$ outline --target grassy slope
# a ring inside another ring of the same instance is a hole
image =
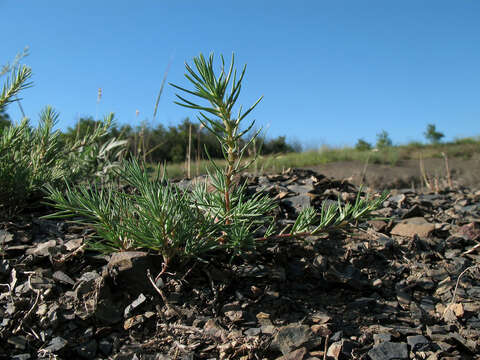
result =
[[[259,157],[258,162],[250,168],[250,172],[276,172],[287,168],[294,167],[298,168],[343,161],[356,161],[364,163],[368,161],[369,163],[388,164],[394,166],[401,160],[426,158],[438,157],[442,157],[442,153],[446,154],[449,158],[461,157],[467,159],[472,157],[480,153],[480,138],[467,138],[457,140],[452,143],[446,143],[434,145],[429,145],[418,143],[413,143],[406,145],[395,146],[380,150],[360,151],[350,147],[338,148],[323,147],[318,150],[307,151],[300,153],[293,153],[264,156]],[[170,177],[183,177],[187,175],[186,166],[183,162],[179,164],[167,164],[167,172]],[[205,174],[210,162],[203,160],[198,163],[192,160],[191,169],[191,176],[195,176],[201,174]],[[222,161],[217,162],[223,165]]]

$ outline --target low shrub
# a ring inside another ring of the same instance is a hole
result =
[[[48,105],[41,113],[38,126],[34,129],[30,125],[28,119],[23,119],[20,123],[10,124],[2,129],[0,136],[0,217],[9,217],[18,213],[27,208],[36,208],[44,196],[42,188],[47,184],[61,188],[65,182],[74,183],[81,181],[87,181],[95,176],[101,176],[106,182],[110,174],[110,170],[119,164],[124,142],[113,139],[102,145],[98,145],[98,141],[108,133],[113,119],[112,113],[96,128],[91,130],[85,137],[65,143],[61,141],[60,131],[53,131],[58,119],[58,114]],[[0,96],[0,109],[12,102],[19,91],[31,85],[28,81],[32,72],[26,67],[21,67],[12,73],[11,79],[7,79]]]

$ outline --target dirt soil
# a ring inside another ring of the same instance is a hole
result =
[[[353,183],[357,185],[363,184],[379,190],[388,189],[411,188],[422,190],[422,186],[420,164],[419,160],[403,160],[398,162],[395,166],[375,164],[368,164],[351,161],[332,163],[310,167],[308,168],[326,176],[338,179],[348,179]],[[480,158],[468,159],[456,158],[452,158],[448,160],[452,180],[459,185],[467,186],[474,189],[480,188]],[[431,178],[438,178],[440,183],[445,183],[447,180],[447,174],[444,160],[439,158],[424,159],[424,163],[426,174]]]

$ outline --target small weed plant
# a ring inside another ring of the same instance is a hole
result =
[[[273,214],[278,204],[266,194],[247,195],[246,184],[239,181],[240,175],[255,159],[244,160],[248,146],[258,135],[261,129],[252,136],[249,143],[242,145],[241,138],[255,126],[253,121],[244,126],[245,117],[257,106],[261,98],[245,111],[235,109],[246,67],[238,74],[234,67],[234,56],[228,69],[222,56],[218,75],[214,68],[214,54],[207,59],[202,54],[194,59],[194,69],[186,63],[186,77],[193,85],[193,90],[171,84],[177,89],[200,100],[203,104],[187,99],[186,95],[177,95],[179,105],[198,110],[200,123],[215,136],[221,145],[225,161],[219,163],[210,158],[209,180],[211,187],[205,183],[196,185],[186,190],[180,190],[157,171],[157,176],[151,180],[145,165],[133,160],[124,163],[123,167],[115,170],[130,191],[108,184],[89,186],[85,184],[75,187],[67,186],[66,192],[48,185],[48,203],[59,210],[49,218],[66,218],[88,225],[97,231],[91,242],[93,248],[106,252],[144,248],[163,254],[165,267],[175,258],[199,257],[213,250],[222,250],[234,255],[240,255],[266,240],[289,237],[302,237],[357,223],[369,218],[385,199],[386,194],[374,199],[362,198],[359,193],[355,203],[324,206],[318,212],[311,207],[300,213],[292,228],[278,229]]]

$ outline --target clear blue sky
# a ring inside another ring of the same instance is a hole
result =
[[[22,105],[34,124],[41,109],[49,103],[61,114],[59,127],[71,127],[80,116],[95,116],[97,109],[97,89],[102,88],[103,96],[98,108],[100,115],[114,112],[119,123],[137,124],[141,120],[151,120],[155,101],[165,70],[172,59],[167,81],[189,87],[184,76],[184,63],[200,53],[230,56],[235,52],[238,65],[247,64],[247,73],[238,103],[248,107],[262,94],[264,99],[249,118],[268,128],[269,137],[283,135],[307,145],[353,145],[359,137],[374,143],[377,135],[384,128],[396,144],[422,139],[427,123],[434,123],[446,136],[446,140],[480,134],[480,2],[475,0],[446,1],[440,0],[354,0],[244,1],[90,0],[76,1],[0,0],[2,31],[0,65],[10,61],[28,44],[31,53],[23,62],[32,67],[34,87],[24,91]],[[175,125],[187,116],[195,120],[195,112],[173,105],[175,90],[170,86],[165,87],[155,124]],[[14,103],[7,110],[15,120],[20,116]]]

